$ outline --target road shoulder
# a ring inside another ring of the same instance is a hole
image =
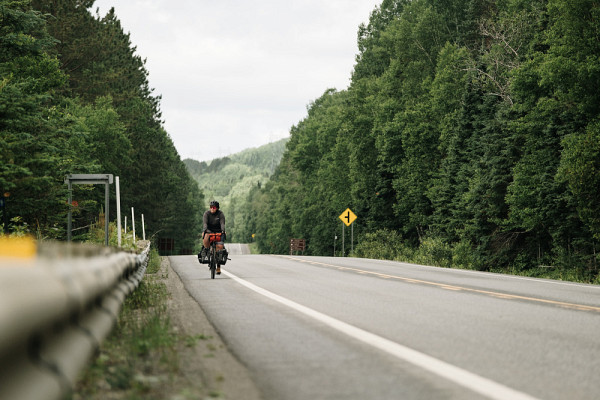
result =
[[[165,281],[169,295],[167,307],[172,324],[179,334],[187,338],[188,345],[179,351],[180,364],[179,373],[189,384],[199,389],[204,388],[209,396],[227,399],[237,399],[258,400],[262,398],[248,371],[229,351],[197,302],[189,295],[177,273],[171,267],[168,257],[162,257],[162,268],[168,277]]]

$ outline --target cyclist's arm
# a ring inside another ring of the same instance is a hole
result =
[[[203,218],[203,236],[206,231],[207,231],[208,227],[208,213],[209,213],[208,211],[204,213]]]

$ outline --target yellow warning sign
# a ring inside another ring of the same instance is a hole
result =
[[[339,217],[346,226],[350,226],[357,218],[357,217],[348,207]]]

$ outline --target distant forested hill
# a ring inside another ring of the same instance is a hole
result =
[[[267,182],[277,167],[285,150],[288,138],[277,141],[257,148],[253,148],[225,157],[212,160],[207,162],[190,159],[183,160],[190,174],[197,182],[205,197],[207,209],[210,201],[214,199],[220,202],[221,208],[225,213],[227,221],[228,241],[234,240],[241,242],[249,241],[250,237],[241,236],[241,229],[245,224],[246,217],[244,207],[248,195],[252,188],[259,188]]]

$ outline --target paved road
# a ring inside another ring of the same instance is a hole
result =
[[[286,256],[233,255],[221,275],[211,281],[207,267],[199,264],[194,256],[170,257],[171,264],[189,292],[200,304],[234,355],[245,365],[266,399],[527,399],[600,399],[600,287],[420,266],[395,262],[345,258]]]
[[[227,243],[226,247],[229,254],[230,255],[246,255],[251,254],[248,244],[231,243]]]

